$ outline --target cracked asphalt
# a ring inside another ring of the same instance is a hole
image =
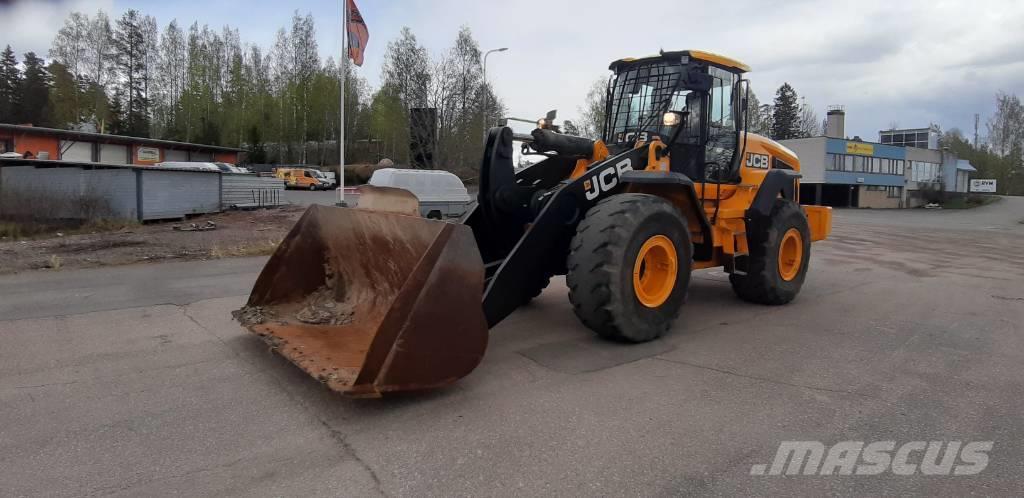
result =
[[[722,272],[696,272],[680,322],[660,341],[632,346],[599,342],[573,316],[563,281],[555,281],[535,303],[519,310],[493,330],[487,356],[479,369],[449,390],[378,400],[348,400],[329,393],[235,324],[228,313],[241,305],[264,260],[256,258],[18,274],[0,278],[0,488],[6,496],[182,495],[309,496],[622,495],[1023,495],[1024,457],[1024,252],[1024,199],[1008,199],[969,212],[838,210],[832,239],[814,246],[811,271],[800,298],[783,308],[754,306],[735,299]],[[750,476],[752,465],[771,463],[780,442],[789,440],[844,441],[994,441],[988,467],[976,476]]]

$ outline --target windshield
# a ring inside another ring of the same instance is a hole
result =
[[[680,78],[685,67],[681,64],[670,64],[662,61],[633,67],[616,75],[610,83],[611,89],[606,127],[608,132],[605,138],[609,143],[629,142],[636,138],[636,133],[643,131],[656,134],[666,141],[672,136],[675,127],[662,125],[662,115],[667,109],[683,113],[684,120],[682,124],[686,129],[695,131],[699,129],[696,125],[699,121],[699,99],[692,91],[678,87]],[[688,140],[688,133],[681,133],[680,140]]]

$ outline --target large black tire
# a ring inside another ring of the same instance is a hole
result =
[[[775,201],[769,218],[762,223],[748,226],[748,238],[749,256],[738,256],[735,267],[746,271],[746,275],[730,274],[730,282],[736,295],[745,301],[768,305],[780,305],[788,303],[797,296],[805,279],[810,258],[810,235],[808,223],[805,215],[798,204],[790,200],[780,198]],[[800,247],[799,262],[794,275],[792,272],[793,264],[789,263],[789,278],[784,278],[787,268],[780,268],[779,254],[784,241],[791,229],[799,233],[799,241],[786,243]]]
[[[572,241],[568,264],[567,282],[570,300],[579,319],[603,338],[627,342],[643,342],[653,340],[666,332],[677,317],[685,300],[691,272],[692,247],[685,219],[671,203],[657,196],[642,194],[618,194],[600,202],[587,213]],[[639,267],[638,258],[643,247],[658,236],[660,242],[667,238],[676,254],[675,279],[666,276],[664,289],[672,288],[662,303],[656,306],[645,305],[641,302],[634,284],[634,269]]]

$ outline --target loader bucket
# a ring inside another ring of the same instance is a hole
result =
[[[355,397],[376,397],[385,393],[428,389],[447,385],[468,374],[478,365],[486,348],[488,332],[481,304],[485,270],[470,227],[393,213],[313,205],[309,208],[278,247],[258,278],[246,306],[235,313],[236,318],[287,359],[334,390]]]

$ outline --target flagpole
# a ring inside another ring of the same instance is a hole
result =
[[[344,197],[345,181],[344,175],[345,167],[345,94],[346,78],[348,59],[347,35],[349,22],[349,15],[348,0],[341,0],[343,5],[343,20],[341,32],[341,53],[340,80],[340,103],[339,164],[339,206],[346,206]]]

